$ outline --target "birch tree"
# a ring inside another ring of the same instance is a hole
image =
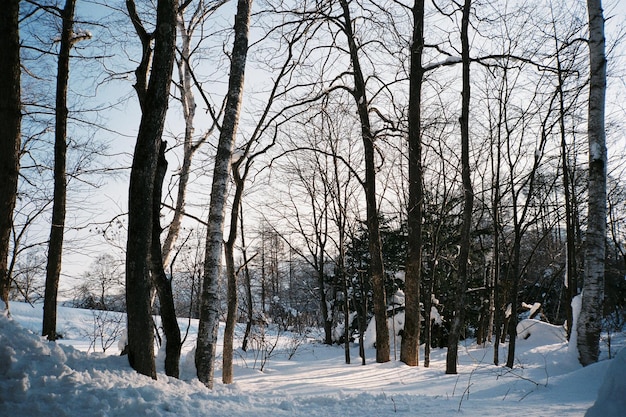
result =
[[[599,344],[603,312],[605,247],[606,241],[606,190],[607,154],[605,132],[606,61],[603,8],[601,0],[587,0],[589,27],[589,47],[590,77],[587,127],[588,131],[589,160],[588,193],[588,217],[584,258],[584,279],[582,297],[582,306],[577,325],[578,333],[577,345],[580,363],[584,366],[597,362],[599,355]]]
[[[193,42],[199,29],[202,33],[202,26],[205,22],[208,15],[218,9],[225,2],[221,0],[207,5],[204,0],[199,0],[187,19],[186,12],[191,8],[192,2],[187,1],[182,4],[177,13],[177,26],[180,42],[176,64],[178,79],[176,86],[179,93],[178,99],[181,105],[185,127],[183,138],[183,149],[182,162],[178,175],[178,181],[172,219],[167,230],[167,233],[162,245],[163,261],[163,266],[166,270],[170,265],[174,246],[180,232],[187,196],[187,190],[194,156],[214,131],[217,125],[214,116],[212,125],[197,138],[195,133],[196,103],[193,88],[195,84],[192,63],[193,57],[197,54],[202,38],[195,44]]]
[[[247,177],[255,160],[266,153],[275,145],[280,123],[276,120],[282,115],[286,107],[271,115],[271,110],[282,94],[278,91],[283,87],[283,79],[287,78],[293,69],[294,45],[301,36],[300,30],[296,30],[287,43],[285,61],[279,70],[267,99],[267,103],[258,119],[254,130],[238,154],[233,157],[232,164],[232,175],[235,187],[230,214],[230,226],[229,233],[224,245],[227,283],[227,316],[224,334],[223,363],[222,377],[223,383],[228,384],[233,382],[233,367],[234,333],[237,316],[238,300],[237,288],[239,271],[235,270],[235,262],[234,257],[239,221],[243,225],[242,201]],[[270,130],[271,140],[264,146],[255,150],[267,130]],[[249,315],[251,312],[251,302],[250,285],[247,281]],[[247,267],[247,256],[244,252],[244,267]],[[242,242],[243,244],[243,226],[241,226]]]
[[[231,63],[224,117],[220,133],[214,167],[208,218],[202,291],[201,295],[200,316],[195,357],[197,376],[201,383],[212,389],[214,380],[214,363],[216,354],[217,334],[219,323],[219,306],[218,287],[223,241],[226,198],[231,165],[231,159],[239,121],[243,91],[245,70],[248,48],[250,19],[252,0],[238,0],[234,26],[234,42],[231,57]]]

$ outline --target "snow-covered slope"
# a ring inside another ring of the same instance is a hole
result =
[[[581,416],[594,403],[608,367],[616,359],[581,368],[569,354],[558,327],[533,321],[524,323],[528,337],[518,341],[518,364],[514,370],[490,365],[493,349],[469,345],[460,347],[459,375],[445,375],[445,350],[434,350],[430,368],[411,368],[395,361],[383,364],[374,363],[375,351],[367,350],[367,366],[361,366],[357,347],[352,348],[352,364],[345,365],[343,347],[323,345],[307,338],[296,342],[287,334],[266,333],[266,338],[280,341],[268,360],[263,360],[263,350],[236,351],[235,384],[226,386],[218,382],[221,375],[217,373],[215,390],[209,391],[194,379],[193,362],[183,357],[182,380],[171,379],[160,373],[156,382],[129,369],[126,358],[117,356],[117,346],[110,347],[105,353],[93,353],[94,312],[60,307],[59,329],[63,330],[66,339],[54,344],[36,335],[40,327],[41,308],[12,303],[13,320],[0,316],[0,416],[244,416],[248,417],[281,416],[442,416],[458,414],[469,416]],[[195,336],[194,322],[183,352],[192,350]],[[607,395],[603,401],[611,402],[613,397]]]

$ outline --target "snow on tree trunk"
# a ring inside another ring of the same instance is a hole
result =
[[[571,305],[570,309],[572,312],[572,325],[567,325],[571,328],[568,329],[569,336],[568,345],[568,354],[575,357],[577,361],[579,357],[577,341],[578,341],[577,322],[580,315],[582,299],[582,295],[576,295],[571,301]]]
[[[198,379],[209,388],[212,388],[214,379],[214,363],[216,354],[217,334],[219,322],[219,308],[218,287],[224,224],[224,215],[232,152],[236,136],[243,91],[245,68],[247,56],[249,25],[252,0],[238,0],[234,26],[235,36],[231,60],[231,67],[223,125],[220,134],[214,168],[207,230],[203,283],[201,296],[200,315],[195,360]]]
[[[605,246],[606,234],[606,171],[607,153],[605,141],[605,121],[606,67],[604,21],[601,0],[588,0],[590,76],[588,119],[589,169],[588,180],[588,222],[586,236],[586,245],[584,257],[584,278],[581,313],[577,325],[578,338],[577,342],[581,364],[585,366],[598,361],[599,343],[603,311]]]

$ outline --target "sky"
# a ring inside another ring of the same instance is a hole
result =
[[[128,193],[128,176],[140,115],[132,85],[134,80],[132,72],[128,72],[125,76],[111,82],[100,84],[90,99],[97,105],[114,103],[121,97],[129,97],[123,103],[102,113],[102,120],[107,128],[99,131],[97,137],[110,145],[109,153],[117,155],[105,163],[124,168],[115,176],[107,176],[102,186],[94,191],[86,203],[68,213],[68,225],[80,226],[76,229],[68,228],[63,263],[61,289],[72,287],[75,283],[89,267],[95,252],[108,252],[123,259],[124,238],[118,242],[120,247],[106,246],[98,232],[105,226],[100,222],[106,222],[126,212]],[[133,35],[131,31],[128,44],[109,42],[106,53],[116,54],[116,58],[110,62],[120,65],[119,70],[130,71],[134,69],[132,48],[137,46],[137,41],[133,42]],[[205,218],[205,208],[208,204],[207,182],[209,177],[205,176],[205,183],[197,183],[193,193],[196,205],[187,209],[200,218]],[[614,0],[605,3],[607,11],[616,15],[606,25],[611,28],[622,26],[626,18],[626,2]],[[166,124],[166,131],[179,136],[183,130],[179,107],[172,103]],[[95,5],[104,2],[78,2],[77,15],[84,17],[107,15],[106,7]],[[70,84],[92,73],[84,73],[85,66],[75,59],[71,64]],[[93,32],[101,37],[124,34],[122,28],[118,31],[112,23],[109,27],[92,27]],[[259,72],[249,72],[246,77],[247,87],[257,86],[262,82],[261,78],[267,75]],[[180,165],[176,152],[168,152],[169,173],[174,174]],[[201,126],[208,123],[200,97],[196,97],[198,104],[198,117]],[[613,117],[626,117],[626,109],[623,105],[615,108],[611,113]],[[49,233],[49,223],[44,221],[38,230],[44,241]],[[229,12],[224,12],[224,18],[219,21],[219,28],[228,27],[232,16]],[[203,168],[207,171],[211,169],[210,159],[205,156],[197,155],[206,162]],[[621,147],[617,146],[618,151],[626,151],[626,138]],[[624,83],[626,79],[616,74],[615,79]],[[609,92],[608,96],[609,100],[615,100],[615,95]],[[113,4],[123,7],[122,1]],[[123,53],[119,52],[121,47],[126,47]],[[212,94],[217,84],[212,84]],[[124,19],[123,15],[118,15],[118,19]],[[174,142],[170,137],[169,141],[172,146]]]
[[[155,416],[279,417],[284,416],[433,416],[454,415],[487,417],[518,416],[582,416],[593,406],[588,416],[619,417],[626,407],[626,348],[626,334],[612,334],[611,360],[604,335],[600,362],[582,369],[565,342],[563,328],[534,320],[525,320],[520,323],[520,338],[517,343],[515,369],[491,365],[492,347],[477,346],[470,340],[462,342],[459,351],[459,374],[445,376],[445,349],[433,349],[430,368],[409,367],[398,361],[381,364],[375,363],[375,350],[369,345],[366,350],[366,366],[361,365],[357,345],[351,345],[351,364],[345,365],[343,347],[322,345],[317,333],[297,334],[266,329],[264,343],[259,332],[247,352],[240,350],[243,327],[236,330],[234,384],[221,384],[221,359],[217,362],[216,382],[213,390],[208,390],[196,380],[191,352],[195,342],[197,321],[192,321],[189,334],[184,344],[181,362],[181,380],[166,377],[163,372],[162,355],[158,356],[158,379],[154,381],[133,371],[128,365],[126,357],[119,357],[118,336],[104,354],[99,344],[99,334],[113,334],[116,326],[112,316],[105,318],[101,312],[59,307],[58,329],[65,337],[54,344],[40,337],[42,306],[11,303],[12,318],[0,316],[0,415],[32,417],[43,416]],[[278,345],[264,360],[268,343]],[[105,324],[103,333],[97,332],[98,316]],[[181,319],[182,330],[186,328],[187,320]],[[221,355],[221,345],[218,345],[218,359]]]

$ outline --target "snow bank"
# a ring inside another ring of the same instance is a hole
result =
[[[594,405],[589,409],[585,415],[587,417],[613,417],[624,416],[626,413],[626,377],[626,348],[621,350],[615,358],[611,362],[599,391],[597,399]]]
[[[237,350],[235,361],[235,384],[222,385],[218,357],[214,390],[208,390],[196,380],[193,364],[193,347],[197,326],[191,325],[188,341],[184,346],[181,367],[182,380],[168,378],[160,371],[156,381],[138,374],[129,367],[126,357],[120,357],[110,348],[106,353],[87,353],[89,342],[85,340],[92,312],[59,307],[59,321],[67,338],[52,344],[21,326],[25,326],[37,333],[41,325],[41,309],[15,303],[12,307],[14,320],[0,316],[0,416],[109,417],[149,416],[204,417],[322,417],[438,416],[462,414],[467,416],[496,417],[517,415],[532,416],[582,415],[593,405],[609,365],[615,361],[605,361],[583,368],[567,354],[567,343],[559,340],[560,328],[536,321],[522,324],[527,339],[520,339],[516,352],[516,366],[513,370],[491,364],[492,349],[478,346],[469,341],[459,351],[459,375],[445,375],[445,349],[432,349],[430,368],[409,367],[398,361],[375,363],[375,349],[365,349],[368,365],[363,367],[358,357],[358,346],[351,345],[351,365],[344,364],[344,346],[329,346],[310,340],[302,343],[296,355],[289,356],[289,347],[277,347],[262,372],[254,365],[262,352]],[[626,397],[609,377],[597,402],[624,405],[611,398],[617,396]],[[613,371],[613,380],[618,380],[624,366]],[[624,345],[624,338],[613,339],[614,346]],[[279,337],[268,329],[267,338]],[[402,314],[395,316],[399,328]],[[503,356],[507,345],[501,345]],[[283,338],[295,337],[282,333]]]
[[[550,345],[557,343],[563,343],[567,341],[566,331],[563,327],[554,325],[534,319],[524,319],[519,322],[517,326],[517,337],[526,340],[532,338],[532,342],[535,346]]]

